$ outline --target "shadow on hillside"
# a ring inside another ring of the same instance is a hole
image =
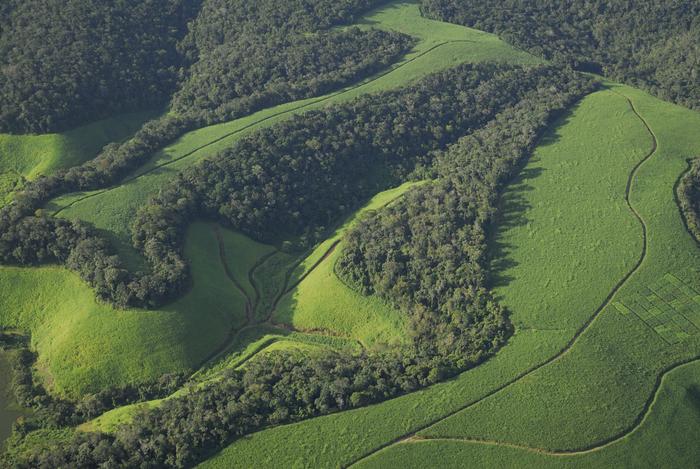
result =
[[[488,233],[487,246],[489,261],[489,289],[506,286],[515,278],[508,273],[518,264],[512,257],[515,246],[505,240],[505,234],[513,228],[525,226],[531,221],[528,217],[529,211],[532,207],[528,201],[527,193],[534,190],[532,182],[538,177],[542,175],[545,170],[539,167],[529,167],[531,163],[536,163],[540,160],[534,153],[528,160],[525,166],[511,182],[503,194],[498,207],[498,214]],[[559,143],[560,135],[557,130],[568,123],[578,103],[552,123],[549,129],[537,144],[537,150]],[[504,299],[497,296],[497,301]]]
[[[510,185],[507,192],[502,197],[499,209],[499,214],[488,240],[489,259],[491,276],[490,277],[490,287],[493,288],[508,285],[514,278],[506,273],[517,264],[510,255],[516,247],[505,240],[505,233],[516,227],[527,225],[529,221],[527,214],[531,207],[525,194],[535,189],[528,182],[543,173],[542,168],[524,168]]]
[[[414,5],[417,3],[413,0],[397,0],[369,11],[369,14],[382,14],[395,12],[403,9],[407,6]],[[353,24],[354,26],[358,25],[371,26],[375,26],[381,23],[380,22],[369,18],[368,16],[364,16],[357,19]]]

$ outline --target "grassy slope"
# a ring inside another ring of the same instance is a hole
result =
[[[334,265],[342,249],[342,236],[363,214],[380,209],[399,197],[416,184],[408,182],[398,187],[378,194],[361,209],[348,218],[335,232],[300,263],[291,276],[290,284],[294,284],[303,278],[302,282],[281,300],[273,314],[273,322],[288,324],[299,330],[324,330],[347,337],[355,338],[367,346],[378,344],[394,344],[403,342],[407,335],[405,323],[401,313],[385,302],[374,296],[361,296],[341,282],[335,274]]]
[[[110,142],[122,140],[134,132],[148,119],[155,115],[151,112],[125,114],[93,123],[59,134],[27,135],[18,135],[0,134],[0,179],[5,185],[0,188],[0,201],[7,197],[8,189],[23,178],[31,180],[41,174],[49,174],[58,169],[68,168],[79,164],[95,156],[104,145]]]
[[[239,368],[260,353],[268,353],[283,349],[349,348],[357,350],[359,344],[374,344],[400,341],[405,333],[399,312],[375,298],[363,297],[342,284],[332,271],[333,261],[332,255],[317,266],[288,296],[301,299],[282,301],[277,309],[284,311],[281,318],[288,318],[296,329],[311,329],[317,332],[322,327],[326,334],[309,334],[288,330],[288,325],[281,328],[267,322],[260,324],[249,324],[243,328],[231,339],[226,347],[194,375],[193,381],[200,383],[219,379],[222,370]],[[250,279],[249,272],[260,273],[259,260],[271,253],[282,254],[269,246],[255,242],[240,234],[219,230],[222,240],[226,241],[225,252],[229,271],[238,279]],[[328,249],[341,239],[344,232],[364,213],[382,208],[419,183],[411,182],[383,192],[373,198],[361,209],[349,217],[329,238],[298,264],[289,281],[297,282],[318,263]],[[125,406],[112,410],[80,427],[84,430],[99,429],[103,431],[112,431],[121,424],[130,421],[142,408],[160,405],[163,399]],[[265,285],[279,283],[279,278],[255,278],[259,291],[266,292]],[[296,307],[298,303],[318,308],[316,317],[309,315],[307,310]],[[251,283],[241,280],[239,285],[252,289]],[[297,314],[302,316],[304,327],[297,325]],[[182,388],[169,397],[174,397],[187,390]],[[317,295],[314,288],[323,288],[323,295]],[[249,301],[255,302],[255,293],[248,296]],[[229,251],[241,254],[238,258],[230,255]],[[327,307],[329,303],[335,304],[337,309]],[[320,298],[325,302],[313,303]],[[282,274],[290,267],[285,265]],[[307,284],[315,287],[307,290]]]
[[[623,439],[601,450],[579,455],[553,456],[529,451],[519,448],[457,441],[435,440],[420,440],[397,445],[373,458],[367,460],[363,467],[394,467],[419,468],[432,466],[438,454],[441,467],[449,468],[474,467],[484,468],[523,467],[552,468],[601,468],[624,467],[647,468],[695,468],[700,457],[700,447],[697,443],[697,436],[700,432],[700,363],[696,362],[676,369],[666,376],[648,415],[638,429]]]
[[[208,463],[213,467],[245,466],[264,453],[268,466],[287,466],[301,463],[324,466],[347,463],[395,439],[425,427],[439,418],[453,413],[559,351],[601,303],[620,277],[634,265],[642,246],[639,225],[623,204],[627,175],[649,147],[649,139],[622,98],[605,91],[590,96],[558,125],[538,149],[537,154],[507,197],[505,228],[494,240],[499,254],[495,264],[501,274],[496,280],[501,286],[496,290],[502,300],[514,310],[513,318],[518,330],[507,346],[492,360],[450,382],[434,386],[427,390],[364,409],[264,431],[237,442]],[[569,263],[567,272],[563,272],[550,251],[559,255]],[[540,264],[548,259],[555,263],[545,268]],[[667,218],[677,216],[678,210],[669,210]],[[507,295],[510,288],[518,295]],[[533,295],[524,294],[533,289]]]
[[[192,382],[185,387],[178,390],[168,397],[120,407],[107,412],[77,428],[82,431],[94,431],[113,432],[122,424],[131,422],[145,408],[157,407],[166,400],[180,396],[188,391],[190,386],[202,386],[207,383],[221,379],[221,372],[228,369],[239,369],[262,353],[293,349],[305,351],[312,351],[332,349],[343,349],[355,351],[359,350],[359,344],[353,341],[337,337],[292,332],[266,324],[247,326],[241,329],[234,342],[229,348],[225,356],[220,360],[202,369],[192,377]]]
[[[61,394],[78,395],[112,386],[159,376],[166,370],[172,372],[195,368],[212,352],[212,346],[222,342],[231,327],[241,326],[244,321],[244,300],[230,284],[223,271],[214,234],[208,225],[195,223],[190,230],[185,253],[192,262],[193,287],[184,297],[159,311],[141,311],[137,310],[115,311],[107,305],[95,302],[93,291],[76,276],[58,267],[30,268],[0,267],[0,324],[31,331],[33,347],[38,351],[40,368],[49,376],[53,390]]]
[[[20,326],[31,332],[47,377],[58,391],[74,395],[127,381],[142,381],[169,372],[195,367],[225,342],[231,323],[230,315],[222,313],[226,305],[202,306],[220,302],[208,284],[224,284],[228,281],[217,266],[216,273],[204,271],[210,280],[200,282],[195,274],[195,290],[176,304],[182,306],[144,314],[139,311],[117,311],[96,303],[90,290],[66,270],[53,267],[34,269],[0,268],[0,288],[11,293],[0,298],[0,324]],[[243,134],[305,110],[349,99],[368,92],[395,88],[436,70],[448,68],[461,62],[499,59],[514,62],[535,62],[531,56],[515,50],[492,35],[462,27],[421,19],[416,3],[395,3],[369,16],[368,21],[379,27],[400,30],[420,37],[421,41],[402,63],[401,68],[363,84],[329,96],[278,106],[238,120],[189,133],[154,156],[152,160],[117,187],[82,201],[61,212],[64,216],[81,218],[94,224],[122,243],[118,246],[125,252],[133,252],[128,260],[138,267],[139,259],[128,246],[129,228],[135,210],[179,170],[228,146]],[[74,193],[50,204],[55,209],[65,206],[85,195]],[[438,45],[453,40],[473,41]],[[226,253],[235,256],[234,249]]]

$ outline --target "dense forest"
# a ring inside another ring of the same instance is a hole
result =
[[[699,243],[700,241],[700,158],[697,158],[691,162],[688,171],[678,184],[677,192],[680,208],[685,218],[688,229]]]
[[[10,463],[20,467],[95,467],[108,462],[111,467],[188,467],[231,440],[261,427],[362,406],[421,388],[476,365],[500,347],[511,332],[506,313],[491,297],[484,287],[483,230],[493,215],[499,189],[528,154],[551,118],[594,87],[592,80],[548,67],[465,66],[429,77],[413,88],[366,98],[306,115],[259,133],[218,157],[183,174],[178,183],[163,192],[144,212],[168,216],[197,201],[212,215],[217,210],[219,219],[241,228],[273,227],[274,218],[294,204],[321,212],[307,221],[288,214],[290,229],[302,232],[315,231],[352,206],[352,197],[340,207],[328,188],[318,203],[305,196],[306,172],[320,173],[320,179],[337,191],[367,177],[366,170],[378,162],[387,165],[387,174],[400,179],[412,175],[433,176],[434,181],[411,191],[404,201],[363,221],[362,229],[354,230],[339,269],[344,278],[368,288],[394,300],[410,316],[413,329],[413,344],[397,350],[352,354],[336,352],[305,356],[290,352],[259,356],[243,370],[230,370],[225,377],[142,415],[112,435],[77,433],[72,440],[31,454],[16,455]],[[398,269],[369,253],[377,246],[390,246],[395,226],[409,228],[400,240],[408,244]],[[401,284],[410,284],[421,269],[446,285],[431,296],[420,288],[415,296],[402,295]],[[459,265],[459,280],[453,267],[434,272],[424,259],[434,251],[444,252],[435,259],[440,266]],[[263,187],[251,211],[244,202],[255,193],[253,187]],[[253,157],[264,158],[278,163],[267,173],[268,164],[255,165]],[[470,243],[465,253],[454,247],[459,240]],[[279,183],[282,190],[276,194],[265,189]],[[383,141],[397,132],[396,138],[384,147]],[[357,165],[358,169],[347,176],[343,170]],[[237,172],[246,168],[249,174],[237,179]],[[364,197],[378,188],[368,185]],[[167,224],[177,230],[180,220]],[[419,119],[428,119],[428,124],[419,125]],[[178,202],[183,196],[192,202]],[[367,153],[366,161],[357,160]]]
[[[603,0],[494,0],[478,1],[456,0],[421,0],[421,10],[427,17],[469,26],[498,34],[516,46],[555,62],[568,64],[578,69],[595,72],[646,89],[662,98],[696,109],[700,108],[700,3],[693,0],[678,0],[670,2],[653,0],[629,1]]]
[[[206,125],[233,119],[272,105],[324,94],[387,67],[410,48],[413,42],[409,37],[397,33],[374,30],[366,32],[355,28],[340,32],[320,32],[310,36],[306,34],[289,34],[280,30],[263,35],[242,37],[233,42],[218,46],[200,55],[200,59],[188,72],[189,77],[175,95],[172,102],[173,110],[182,115],[195,115]]]
[[[7,11],[0,10],[0,100],[0,132],[24,133],[62,130],[78,124],[128,110],[150,108],[163,105],[175,88],[182,61],[176,45],[185,35],[187,22],[197,13],[198,2],[182,0],[26,0],[11,3],[5,7]]]
[[[267,106],[324,92],[372,73],[390,63],[410,46],[409,38],[394,33],[325,31],[333,26],[352,22],[358,15],[381,2],[377,0],[312,1],[298,0],[282,3],[266,0],[252,3],[240,0],[108,0],[4,2],[0,13],[0,132],[22,133],[59,131],[120,112],[167,106],[174,92],[181,90],[172,106],[179,111],[191,111],[205,123],[218,122]],[[316,59],[308,64],[309,50],[317,51]]]

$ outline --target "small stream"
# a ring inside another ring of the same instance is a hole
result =
[[[1,454],[6,439],[10,436],[13,422],[19,417],[27,414],[16,404],[11,388],[11,370],[6,352],[0,350],[0,452]]]

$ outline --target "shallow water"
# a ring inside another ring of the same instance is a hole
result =
[[[13,422],[20,416],[25,415],[15,402],[13,394],[10,388],[11,378],[11,370],[7,359],[6,352],[0,351],[0,450],[4,442],[10,435]]]

